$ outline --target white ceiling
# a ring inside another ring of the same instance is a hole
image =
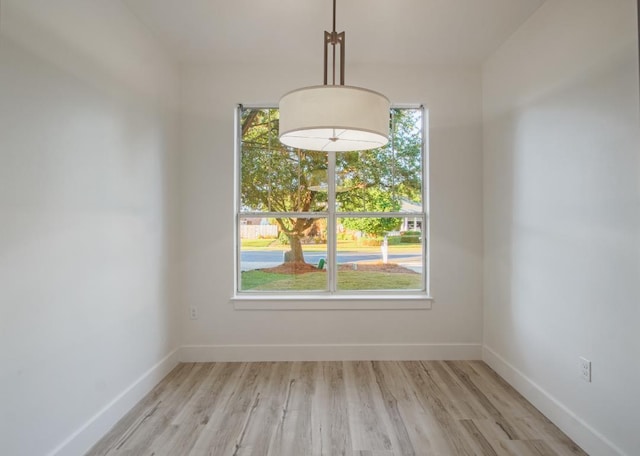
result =
[[[322,61],[323,31],[332,29],[332,0],[145,0],[123,0],[128,7],[174,57],[181,62],[245,62],[272,63],[285,62],[316,63]],[[347,63],[409,64],[414,63],[463,65],[480,63],[522,24],[545,0],[337,0],[337,32],[346,31],[346,53]]]

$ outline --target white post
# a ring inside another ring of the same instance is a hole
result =
[[[382,256],[383,264],[387,264],[388,260],[388,244],[387,237],[385,234],[381,247]]]

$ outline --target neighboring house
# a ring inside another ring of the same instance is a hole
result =
[[[422,225],[421,220],[415,217],[404,217],[400,231],[422,231]],[[407,213],[418,213],[422,211],[422,205],[402,198],[400,212]]]

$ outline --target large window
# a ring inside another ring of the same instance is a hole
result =
[[[239,106],[237,113],[238,138],[237,145],[237,275],[236,290],[238,295],[303,294],[323,295],[388,294],[426,295],[428,282],[428,223],[426,209],[426,190],[425,114],[423,108],[393,108],[390,113],[390,140],[387,146],[369,151],[330,153],[295,149],[282,145],[278,140],[278,108]]]

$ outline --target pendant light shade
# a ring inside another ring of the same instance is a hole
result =
[[[390,101],[383,95],[373,91],[357,87],[334,85],[325,85],[303,88],[290,92],[282,97],[279,104],[280,114],[280,140],[283,144],[296,148],[332,152],[359,150],[366,150],[381,147],[388,143]]]
[[[344,85],[345,41],[345,32],[337,33],[335,28],[336,16],[336,0],[333,0],[333,32],[324,31],[324,85],[303,88],[289,92],[282,97],[279,104],[279,138],[282,143],[291,147],[310,150],[333,152],[367,150],[385,146],[388,142],[390,111],[390,102],[384,95],[367,89]],[[330,48],[332,56],[332,85],[327,84],[329,72],[328,59]],[[339,84],[336,84],[336,47],[339,47]]]

